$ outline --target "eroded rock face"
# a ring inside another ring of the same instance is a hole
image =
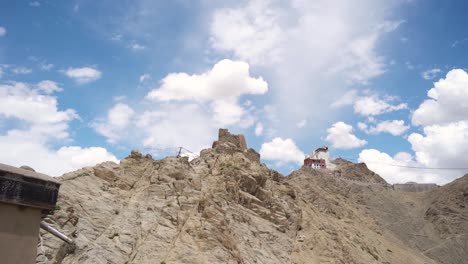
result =
[[[439,256],[425,255],[407,238],[387,226],[396,219],[385,218],[381,208],[393,213],[392,217],[407,216],[397,208],[400,204],[393,190],[382,185],[363,186],[352,184],[338,177],[330,177],[327,171],[299,169],[286,177],[260,163],[260,156],[252,149],[248,149],[243,138],[238,135],[232,135],[226,130],[220,130],[219,140],[214,143],[212,148],[201,151],[200,156],[189,162],[187,157],[168,157],[157,161],[135,150],[119,164],[108,162],[60,176],[61,186],[58,210],[46,221],[75,239],[76,247],[71,247],[41,230],[42,244],[39,248],[38,263],[175,263],[388,263],[432,263],[451,250],[435,251]],[[428,220],[421,219],[442,229],[447,228],[439,212],[449,210],[440,203],[433,202],[430,210],[421,210]],[[350,171],[351,177],[368,180],[375,176],[365,166],[345,163],[342,167],[344,172]],[[456,196],[459,214],[453,213],[453,220],[462,221],[464,214],[460,214],[466,191],[461,184],[456,187],[463,194]],[[455,236],[464,228],[463,223],[450,231]],[[454,259],[459,259],[465,256],[462,249]]]

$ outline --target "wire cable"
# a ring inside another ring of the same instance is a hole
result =
[[[385,163],[386,162],[371,161],[367,161],[363,163],[371,163],[385,165],[389,166],[405,168],[414,169],[434,170],[468,170],[468,167],[430,167],[412,166],[404,165]],[[347,158],[339,157],[347,160],[351,160],[360,162],[364,162],[357,159],[351,158]]]

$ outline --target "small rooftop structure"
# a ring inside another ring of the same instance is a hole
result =
[[[328,150],[328,147],[324,146],[318,148],[304,159],[304,163],[303,167],[311,168],[316,169],[324,169],[328,168],[330,169],[334,169],[335,165],[330,162],[330,158]]]
[[[35,263],[36,258],[39,229],[41,222],[41,217],[47,214],[54,209],[57,201],[60,183],[53,178],[43,174],[38,173],[29,168],[18,168],[0,163],[0,254],[2,263],[28,264]]]

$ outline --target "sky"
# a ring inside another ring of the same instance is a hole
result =
[[[211,146],[220,127],[246,136],[248,145],[260,152],[263,162],[286,175],[301,166],[305,156],[320,146],[329,146],[332,157],[340,157],[356,162],[363,162],[391,183],[414,181],[444,184],[468,173],[468,45],[467,1],[405,0],[384,1],[366,0],[326,0],[176,1],[87,1],[38,1],[1,1],[0,7],[0,162],[16,166],[26,165],[53,176],[105,161],[118,162],[134,148],[158,158],[175,154],[178,147],[184,147],[184,154],[191,155]]]

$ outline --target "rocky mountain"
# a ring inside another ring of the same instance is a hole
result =
[[[222,129],[212,148],[203,150],[198,157],[190,161],[185,157],[168,157],[158,161],[134,151],[118,164],[107,162],[60,176],[61,187],[57,210],[46,221],[75,240],[75,245],[71,246],[42,231],[37,263],[160,263],[298,263],[462,263],[468,259],[468,208],[468,175],[448,185],[424,193],[406,193],[393,190],[381,177],[371,171],[363,164],[356,164],[343,160],[336,160],[337,171],[300,169],[286,177],[260,163],[260,156],[254,149],[248,149],[243,135],[233,135]]]

